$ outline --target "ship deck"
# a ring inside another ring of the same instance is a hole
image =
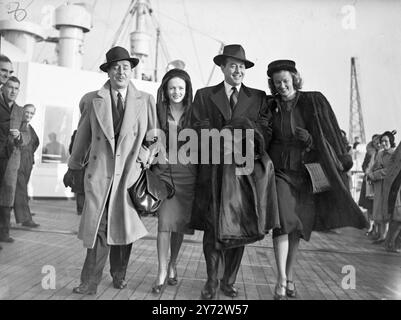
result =
[[[80,240],[76,237],[80,217],[75,214],[75,200],[32,200],[31,206],[35,221],[41,225],[38,229],[28,229],[12,223],[11,235],[15,240],[14,244],[1,243],[4,250],[0,250],[0,300],[94,300],[198,300],[206,278],[206,269],[202,249],[202,232],[197,232],[192,236],[186,236],[179,255],[177,270],[179,279],[178,286],[167,286],[160,296],[152,295],[151,288],[157,274],[157,260],[156,243],[157,219],[153,217],[144,218],[144,222],[149,232],[148,236],[134,243],[127,273],[128,287],[123,290],[115,290],[112,285],[107,264],[96,296],[80,296],[72,293],[72,288],[79,284],[80,271],[85,257],[85,251]],[[297,300],[401,300],[401,255],[387,252],[380,246],[371,244],[362,230],[345,228],[325,233],[314,232],[310,242],[301,241],[295,273],[295,279],[298,292]],[[276,270],[271,236],[267,235],[262,241],[246,246],[236,284],[239,290],[238,300],[272,300],[276,276]],[[54,286],[49,285],[49,270],[55,270]],[[216,300],[232,300],[218,291]],[[354,273],[355,279],[349,279]]]

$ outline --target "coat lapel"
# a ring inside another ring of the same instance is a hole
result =
[[[125,107],[123,121],[121,128],[118,143],[117,142],[117,148],[129,131],[133,129],[133,125],[136,123],[139,116],[145,109],[140,91],[136,89],[134,85],[130,82],[128,88]]]
[[[226,95],[224,86],[224,82],[221,83],[214,88],[213,93],[211,96],[211,99],[218,108],[222,114],[225,120],[228,121],[231,119],[232,115],[231,107],[229,103],[228,99]]]
[[[250,91],[246,86],[242,84],[240,92],[239,91],[238,101],[234,109],[233,113],[233,117],[238,117],[245,113],[247,110],[249,113],[249,110],[252,106],[251,101],[252,103],[252,99]]]
[[[3,97],[3,95],[0,90],[0,107],[2,108],[9,113],[11,113],[11,110],[7,105]]]
[[[111,146],[114,154],[115,145],[114,138],[114,133],[112,111],[112,107],[110,93],[110,85],[108,81],[98,92],[99,98],[95,98],[93,101],[94,110],[100,126],[104,133]]]

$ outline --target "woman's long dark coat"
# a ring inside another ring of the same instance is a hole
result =
[[[336,117],[327,99],[319,92],[299,92],[299,98],[297,104],[300,108],[307,129],[312,136],[314,146],[310,151],[305,153],[304,160],[305,163],[314,162],[320,162],[323,168],[331,185],[331,190],[326,192],[320,193],[315,195],[315,199],[316,219],[313,230],[320,231],[349,226],[361,229],[367,227],[367,222],[360,209],[352,197],[348,188],[348,180],[346,172],[349,171],[353,164],[351,156],[347,152]],[[325,139],[329,142],[342,165],[343,171],[339,170],[325,142]],[[273,112],[277,112],[277,101],[273,98],[269,96],[268,101],[269,109]]]

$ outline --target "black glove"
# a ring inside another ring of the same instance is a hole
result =
[[[65,186],[65,187],[69,187],[73,188],[74,184],[74,174],[72,169],[68,169],[68,170],[64,176],[63,178],[63,182]]]
[[[308,145],[309,144],[311,143],[312,139],[311,135],[310,134],[307,130],[300,127],[296,127],[295,131],[295,135],[294,133],[296,139]]]
[[[353,162],[352,157],[348,154],[341,154],[343,155],[339,155],[338,158],[341,163],[343,167],[343,171],[346,172],[348,172],[353,166]]]
[[[69,168],[65,175],[64,174],[63,182],[66,188],[67,187],[71,187],[71,191],[74,192],[84,192],[84,186],[83,188],[84,182],[84,177],[85,171],[84,169],[74,170]]]

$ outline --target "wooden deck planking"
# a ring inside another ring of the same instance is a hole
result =
[[[3,249],[0,253],[0,299],[28,299],[43,300],[47,299],[122,300],[198,300],[206,278],[206,268],[202,248],[202,232],[196,231],[194,235],[185,237],[178,259],[177,271],[179,281],[177,286],[167,286],[161,296],[156,296],[151,293],[151,287],[157,275],[157,256],[156,247],[157,219],[150,217],[142,219],[150,234],[134,244],[127,272],[128,288],[124,290],[117,290],[112,287],[108,261],[96,296],[82,296],[71,293],[72,288],[79,284],[80,273],[85,256],[85,250],[75,234],[65,234],[77,231],[80,217],[75,214],[75,201],[34,201],[32,207],[37,214],[34,218],[45,229],[55,233],[12,229],[11,234],[17,241],[12,244],[2,244]],[[336,233],[314,233],[310,242],[301,242],[295,273],[295,280],[298,292],[297,300],[336,299],[360,300],[371,299],[401,299],[401,256],[385,252],[382,247],[372,245],[362,231],[345,228]],[[271,238],[269,234],[263,240],[247,246],[245,250],[236,285],[239,289],[239,300],[272,300],[276,278],[276,269]],[[341,272],[343,265],[353,265],[356,269],[356,290],[346,290],[341,287],[341,282],[344,276]],[[44,265],[53,265],[56,269],[56,290],[44,290],[41,283],[43,276],[41,270]],[[218,290],[216,299],[233,300]]]

